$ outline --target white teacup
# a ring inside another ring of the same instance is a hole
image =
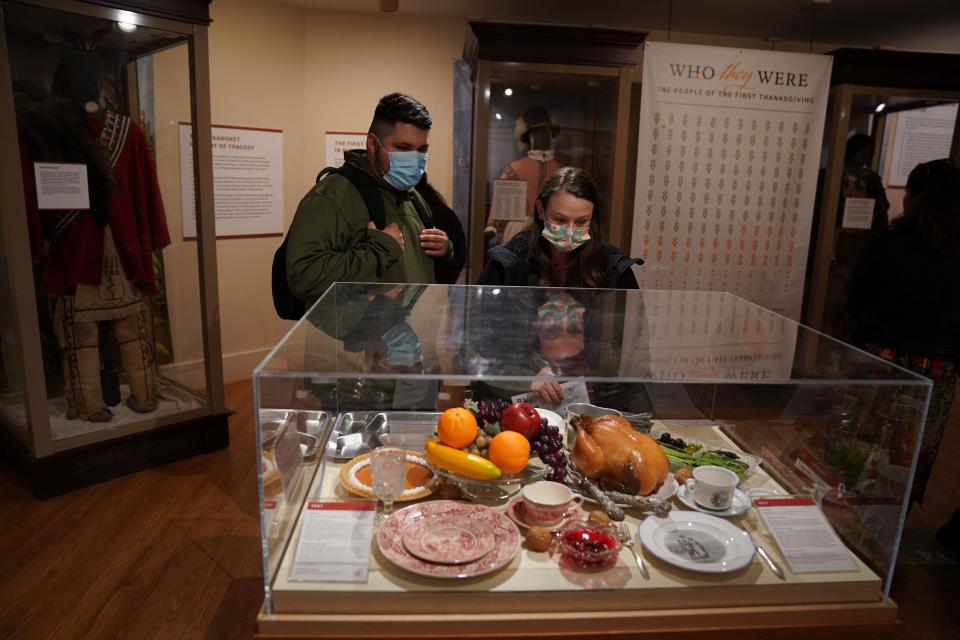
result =
[[[582,497],[573,493],[568,487],[561,483],[550,481],[538,481],[524,486],[521,491],[521,496],[523,503],[525,519],[533,524],[550,526],[561,522],[566,514],[574,504],[582,501]]]
[[[735,472],[720,466],[706,465],[693,468],[693,478],[687,480],[685,484],[686,490],[691,493],[695,502],[704,508],[716,510],[724,510],[729,508],[732,504],[736,488],[739,483],[739,478]]]

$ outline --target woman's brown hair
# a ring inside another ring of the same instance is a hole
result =
[[[537,198],[542,211],[546,212],[550,198],[556,193],[564,192],[592,203],[593,208],[589,231],[590,239],[581,247],[570,253],[564,286],[599,288],[607,287],[609,263],[603,248],[605,237],[603,211],[600,205],[599,190],[592,176],[583,169],[572,167],[564,167],[552,174],[543,185]],[[553,280],[553,268],[549,252],[549,242],[541,236],[545,222],[535,213],[528,228],[530,253],[540,268],[541,286],[558,286]]]
[[[894,228],[913,231],[931,247],[939,252],[950,255],[960,255],[960,169],[951,165],[947,160],[935,160],[917,165],[909,174],[906,187],[909,197],[903,216],[897,219],[890,225]]]

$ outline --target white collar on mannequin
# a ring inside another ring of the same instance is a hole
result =
[[[554,152],[552,149],[544,150],[536,150],[532,149],[527,152],[527,157],[536,160],[543,162],[547,162],[551,161],[554,157]]]

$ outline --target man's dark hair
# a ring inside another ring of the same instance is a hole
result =
[[[429,130],[432,126],[432,119],[426,107],[416,99],[411,96],[399,93],[393,93],[381,98],[375,110],[373,120],[370,126],[370,131],[381,138],[390,133],[398,122],[410,124],[422,130]]]

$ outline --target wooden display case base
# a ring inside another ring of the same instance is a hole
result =
[[[259,612],[257,639],[301,639],[450,638],[561,638],[596,639],[629,638],[684,640],[722,639],[739,640],[808,640],[812,638],[843,638],[847,640],[892,640],[901,637],[896,604],[871,603],[670,609],[652,611],[606,611],[561,613],[405,615],[323,615],[291,614],[269,615]]]
[[[79,488],[190,457],[226,448],[229,444],[228,418],[230,412],[221,412],[86,446],[45,457],[34,459],[26,448],[4,429],[0,427],[0,459],[18,473],[35,497],[42,499],[64,494]]]

